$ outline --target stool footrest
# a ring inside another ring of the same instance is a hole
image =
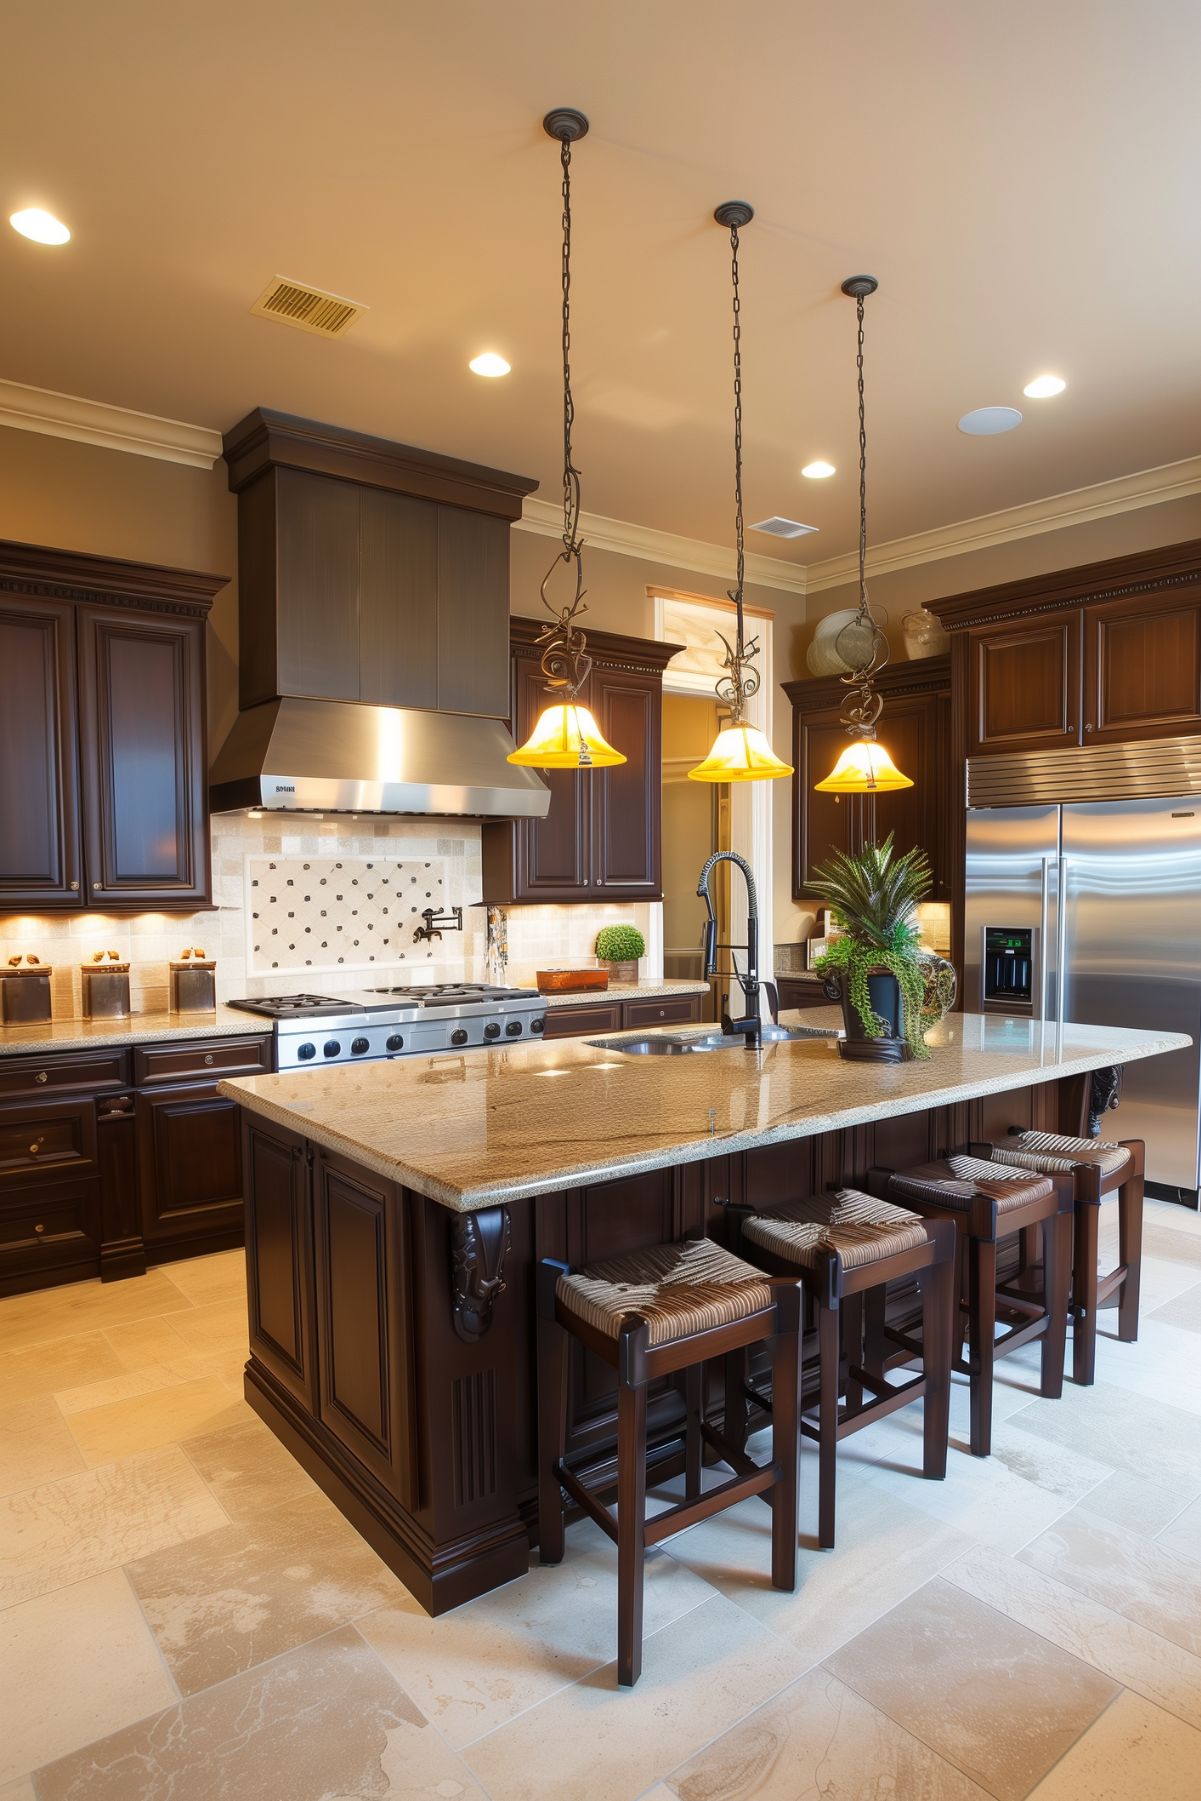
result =
[[[776,1466],[756,1466],[754,1474],[749,1476],[736,1475],[708,1490],[695,1500],[682,1502],[648,1519],[645,1528],[645,1543],[650,1546],[707,1518],[721,1506],[727,1506],[763,1493],[774,1486],[779,1478]]]

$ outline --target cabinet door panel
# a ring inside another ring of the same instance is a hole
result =
[[[1079,608],[1033,620],[983,629],[971,635],[970,754],[1061,747],[1080,742],[1080,700],[1082,616]]]
[[[591,823],[592,795],[589,785],[596,777],[573,770],[553,770],[540,772],[552,795],[546,818],[516,823],[514,899],[556,901],[582,898],[591,876]],[[513,717],[515,742],[523,743],[550,698],[537,659],[523,657],[516,660]]]
[[[137,1095],[140,1188],[142,1197],[143,1235],[148,1247],[225,1235],[241,1226],[243,1217],[239,1108],[207,1085]]]
[[[438,562],[438,509],[434,503],[373,489],[363,491],[359,629],[359,693],[362,701],[382,705],[425,708],[437,706],[438,654],[438,616],[436,597]]]
[[[315,1216],[319,1418],[344,1447],[408,1506],[414,1495],[411,1386],[413,1373],[405,1299],[404,1220],[400,1196],[386,1185],[369,1186],[358,1172],[318,1153],[315,1172],[316,1196]]]
[[[1085,742],[1112,742],[1193,732],[1201,725],[1201,592],[1196,590],[1118,601],[1085,610]]]
[[[913,781],[914,787],[875,796],[875,836],[878,842],[892,831],[897,855],[918,847],[926,853],[937,885],[939,796],[945,791],[946,772],[938,767],[937,753],[939,718],[936,695],[897,698],[886,705],[880,726],[880,737],[897,767]]]
[[[612,1003],[546,1009],[544,1038],[548,1040],[566,1037],[613,1032],[622,1029],[622,1016],[620,1004]]]
[[[82,905],[76,753],[74,606],[12,597],[0,598],[0,908],[27,911],[48,907],[77,907]]]
[[[280,694],[351,700],[359,697],[358,603],[360,571],[360,489],[352,483],[282,468],[276,471],[278,490],[276,555],[278,592],[288,598],[278,617],[278,685]]]
[[[825,863],[833,852],[849,850],[851,833],[850,824],[852,800],[848,797],[817,792],[814,785],[832,770],[848,739],[836,708],[802,715],[796,734],[797,771],[794,790],[797,813],[794,823],[794,898],[802,898],[812,891],[808,885],[819,866]]]
[[[88,897],[97,907],[143,904],[159,907],[196,906],[210,899],[207,788],[204,719],[204,624],[90,608],[80,611],[81,748]]]
[[[661,724],[661,685],[660,680],[597,669],[591,679],[592,706],[604,738],[625,754],[627,762],[584,777],[594,784],[593,886],[609,900],[660,898]]]
[[[504,717],[508,707],[509,601],[509,522],[449,506],[438,506],[437,625],[438,708],[445,711]]]
[[[252,1353],[313,1412],[316,1406],[316,1379],[312,1329],[312,1252],[307,1165],[303,1140],[281,1128],[261,1126],[247,1113],[245,1132],[247,1261],[250,1343]]]

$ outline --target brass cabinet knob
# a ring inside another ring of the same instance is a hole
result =
[[[48,1080],[48,1072],[42,1071],[35,1074],[35,1081],[39,1084],[45,1084]]]
[[[214,1060],[212,1053],[205,1055],[203,1060],[206,1066],[211,1066]]]
[[[41,1223],[37,1223],[34,1227],[35,1234],[42,1235],[45,1231],[45,1226]]]
[[[68,885],[71,891],[78,891],[79,887],[79,883],[78,880],[71,880]]]
[[[29,1146],[29,1154],[35,1156],[39,1153],[40,1146],[40,1142],[35,1142]]]

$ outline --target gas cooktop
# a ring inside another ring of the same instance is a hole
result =
[[[431,1054],[536,1037],[544,1030],[543,1001],[537,990],[463,982],[348,991],[337,997],[308,994],[235,1000],[231,1006],[275,1020],[276,1069],[283,1071],[336,1063],[424,1053]]]

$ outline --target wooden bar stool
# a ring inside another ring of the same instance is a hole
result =
[[[1072,1226],[1072,1184],[1064,1175],[1044,1176],[971,1155],[957,1154],[903,1171],[872,1170],[868,1187],[916,1209],[925,1219],[952,1220],[959,1231],[966,1271],[966,1298],[959,1303],[966,1311],[968,1355],[957,1354],[952,1367],[970,1379],[970,1448],[973,1455],[988,1456],[991,1449],[992,1401],[995,1361],[1036,1338],[1042,1337],[1041,1395],[1057,1399],[1062,1393],[1070,1271],[1070,1237]],[[998,1244],[1033,1227],[1041,1228],[1043,1243],[1042,1296],[1037,1300],[997,1281]],[[998,1339],[996,1332],[998,1319],[1013,1321]]]
[[[836,1456],[838,1441],[924,1396],[923,1476],[940,1479],[946,1474],[951,1360],[953,1351],[955,1227],[947,1221],[925,1219],[880,1199],[848,1188],[825,1196],[801,1198],[764,1213],[730,1209],[740,1228],[740,1248],[771,1272],[799,1276],[816,1309],[819,1365],[817,1420],[800,1417],[801,1432],[817,1441],[819,1461],[819,1544],[823,1549],[835,1546]],[[886,1284],[895,1279],[916,1276],[922,1292],[922,1372],[894,1385],[887,1381],[887,1370],[914,1361],[916,1350],[885,1325]],[[783,1398],[778,1392],[769,1397],[751,1385],[748,1395],[779,1421]],[[847,1404],[840,1408],[839,1396],[845,1386]],[[840,1381],[845,1354],[848,1379]]]
[[[700,1238],[630,1253],[576,1271],[547,1259],[538,1268],[538,1513],[541,1562],[558,1563],[565,1553],[563,1490],[614,1540],[618,1549],[618,1681],[633,1686],[641,1671],[644,1563],[646,1548],[752,1495],[762,1495],[772,1506],[772,1584],[790,1591],[796,1584],[800,1290],[795,1281],[773,1281],[711,1240]],[[771,1464],[760,1466],[703,1419],[703,1364],[712,1357],[728,1357],[756,1343],[772,1344],[773,1378],[788,1400],[774,1426]],[[597,1471],[571,1467],[565,1458],[571,1337],[615,1368],[618,1386],[617,1517],[597,1497],[612,1481],[611,1457]],[[647,1384],[686,1371],[686,1500],[647,1519]],[[702,1442],[732,1468],[734,1476],[701,1494]]]
[[[992,1160],[1051,1176],[1068,1175],[1073,1181],[1074,1233],[1071,1315],[1073,1320],[1073,1379],[1080,1385],[1091,1385],[1095,1378],[1097,1315],[1101,1306],[1118,1306],[1118,1339],[1128,1343],[1137,1340],[1141,1271],[1145,1152],[1143,1141],[1102,1141],[1014,1127],[1007,1139],[984,1148]],[[1119,1263],[1103,1277],[1098,1270],[1099,1209],[1102,1201],[1116,1193],[1118,1203]]]

